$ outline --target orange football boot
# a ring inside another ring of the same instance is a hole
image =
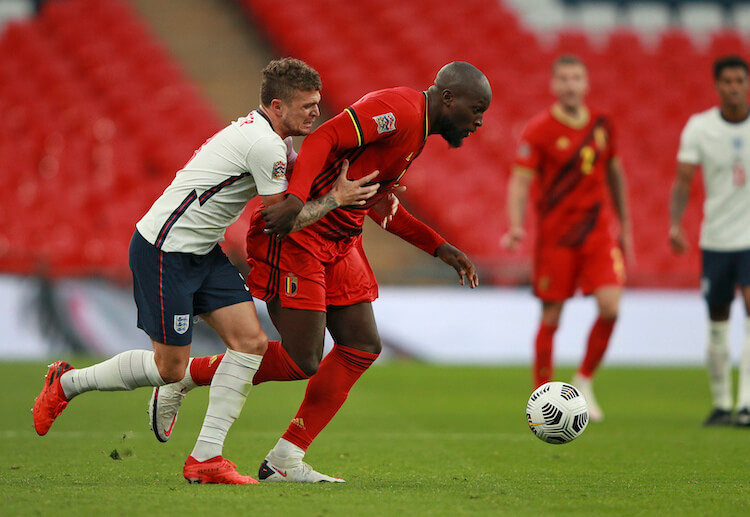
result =
[[[56,361],[49,366],[40,395],[36,398],[32,412],[35,430],[41,436],[45,435],[49,430],[56,419],[67,406],[69,401],[65,396],[60,382],[60,378],[62,374],[73,369],[71,365],[63,361]]]
[[[249,476],[243,476],[237,472],[237,466],[231,461],[218,456],[202,462],[198,462],[195,458],[189,455],[183,468],[183,474],[186,480],[191,483],[208,484],[258,484],[257,480]]]

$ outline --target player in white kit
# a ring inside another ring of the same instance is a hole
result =
[[[221,457],[227,430],[239,415],[267,347],[267,338],[260,325],[244,280],[219,247],[227,227],[238,219],[248,201],[259,194],[266,207],[284,199],[287,183],[286,172],[292,168],[296,157],[290,136],[309,134],[319,113],[321,81],[316,71],[301,61],[288,58],[271,62],[263,71],[260,108],[230,124],[202,145],[137,225],[130,246],[130,264],[134,281],[134,295],[138,309],[138,325],[150,336],[154,351],[130,350],[87,368],[75,369],[62,360],[50,365],[42,391],[32,410],[36,432],[44,436],[72,398],[86,391],[130,390],[144,386],[160,386],[182,380],[188,364],[194,315],[202,317],[219,335],[229,349],[211,384],[208,409],[198,440],[182,471],[189,482],[237,484],[258,483],[252,477],[240,475],[232,462]],[[306,204],[296,220],[297,227],[312,223],[337,206],[362,203],[376,192],[378,185],[364,186],[377,172],[357,181],[347,181],[344,170],[338,179],[336,191]]]
[[[702,168],[706,194],[700,240],[703,262],[702,287],[709,311],[709,330],[707,352],[707,364],[714,407],[703,425],[727,425],[750,426],[750,184],[747,174],[750,170],[750,120],[748,63],[737,55],[719,58],[714,64],[715,85],[721,105],[692,116],[683,130],[677,160],[677,172],[671,195],[670,215],[671,221],[669,236],[673,252],[682,253],[689,247],[681,222],[689,196],[691,182],[698,165]],[[737,284],[741,288],[748,316],[745,320],[745,335],[740,365],[739,386],[734,419],[732,414],[733,404],[730,355],[728,341],[728,319]]]

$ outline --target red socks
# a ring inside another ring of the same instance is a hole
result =
[[[208,386],[210,384],[215,372],[224,356],[224,354],[217,355],[195,358],[194,357],[190,364],[190,375],[197,386]]]
[[[607,348],[616,320],[613,319],[609,320],[598,318],[591,330],[588,341],[586,354],[582,363],[578,371],[579,374],[587,378],[591,378],[601,361]]]
[[[533,369],[533,376],[534,388],[536,388],[552,380],[553,371],[552,361],[553,351],[553,343],[554,335],[558,327],[557,325],[549,325],[541,323],[536,337],[535,348],[535,359]]]
[[[269,341],[267,350],[264,355],[259,369],[253,378],[253,386],[268,381],[288,381],[305,379],[309,378],[295,363],[281,345],[280,341]],[[225,354],[196,358],[191,362],[190,371],[191,376],[196,385],[202,386],[210,385],[212,377]]]
[[[269,381],[287,381],[300,380],[309,378],[291,358],[287,352],[282,346],[280,341],[269,341],[267,350],[263,357],[260,367],[254,377],[252,383],[254,385]]]
[[[323,359],[316,374],[310,378],[307,387],[305,397],[297,413],[282,438],[306,450],[318,434],[323,430],[338,411],[345,401],[351,388],[369,366],[377,359],[378,355],[357,350],[353,348],[335,344],[333,348]]]

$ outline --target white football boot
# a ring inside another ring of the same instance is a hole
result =
[[[187,389],[179,383],[174,383],[154,388],[148,406],[148,412],[150,428],[153,430],[156,437],[160,442],[167,442],[170,437],[177,419],[178,413]]]
[[[259,469],[258,479],[262,482],[281,482],[314,483],[326,482],[339,483],[344,483],[345,480],[325,475],[316,471],[308,464],[300,460],[295,460],[288,463],[284,462],[280,462],[274,463],[270,454],[264,460]]]
[[[593,392],[592,381],[590,378],[586,378],[577,373],[576,373],[571,382],[574,386],[578,388],[586,401],[588,408],[590,421],[598,423],[604,421],[604,414],[597,402]]]

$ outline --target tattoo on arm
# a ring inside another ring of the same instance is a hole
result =
[[[338,204],[334,198],[333,194],[330,192],[317,199],[307,202],[297,216],[291,232],[299,230],[319,220],[332,210],[338,208]]]

